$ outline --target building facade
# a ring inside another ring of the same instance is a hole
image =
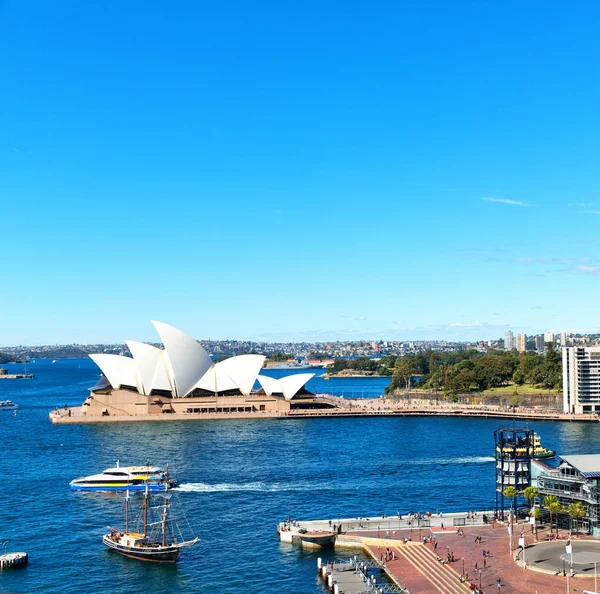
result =
[[[545,347],[545,343],[544,336],[542,335],[536,335],[535,338],[535,347],[537,351],[541,352],[543,351]]]
[[[509,351],[513,349],[515,345],[514,344],[514,337],[512,331],[509,331],[505,333],[504,346],[505,350]]]
[[[598,488],[598,482],[600,478],[600,454],[586,455],[561,456],[561,462],[558,468],[545,467],[537,477],[537,485],[541,501],[547,495],[556,496],[562,505],[567,508],[573,503],[581,503],[586,509],[586,517],[581,520],[578,528],[588,532],[593,532],[596,536],[600,534],[600,496]],[[558,519],[568,528],[572,520],[566,515]]]
[[[548,332],[544,333],[544,343],[549,343],[553,344],[554,342],[554,333],[552,332]]]
[[[600,346],[591,346],[589,347],[563,347],[562,352],[563,380],[563,409],[565,413],[590,414],[600,413]]]
[[[526,336],[524,333],[520,333],[516,338],[515,343],[515,348],[516,348],[518,352],[525,352],[526,350]]]

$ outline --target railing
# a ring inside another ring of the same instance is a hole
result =
[[[567,491],[558,489],[543,487],[538,487],[541,495],[553,495],[565,498],[566,499],[579,499],[585,501],[589,503],[594,504],[598,503],[597,495],[596,493],[586,494],[579,492],[571,491]]]

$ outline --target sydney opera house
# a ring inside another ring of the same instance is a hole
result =
[[[260,373],[265,360],[263,355],[246,354],[232,357],[216,363],[195,339],[174,327],[157,321],[153,323],[164,346],[164,350],[142,342],[126,341],[132,357],[109,354],[90,355],[102,372],[99,382],[90,390],[90,394],[81,407],[67,410],[70,421],[82,420],[133,420],[140,417],[157,419],[238,416],[284,416],[295,410],[332,407],[327,401],[316,397],[305,389],[305,384],[313,377],[312,373],[293,374],[277,379]],[[65,411],[55,411],[50,416],[57,423],[65,416]]]

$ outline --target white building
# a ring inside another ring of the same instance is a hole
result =
[[[554,342],[554,333],[552,332],[548,332],[544,333],[544,343],[549,343],[553,344]]]
[[[564,347],[562,353],[563,375],[563,411],[569,413],[600,413],[600,345],[590,347]]]
[[[567,345],[567,337],[565,329],[560,332],[560,346],[562,347],[566,347]]]
[[[515,347],[514,342],[514,337],[512,331],[509,331],[505,333],[504,346],[505,350],[511,350]]]

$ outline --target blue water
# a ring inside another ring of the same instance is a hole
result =
[[[498,425],[494,420],[393,418],[221,421],[52,426],[47,413],[57,405],[78,405],[99,373],[90,361],[59,360],[55,365],[43,360],[26,367],[37,375],[34,380],[0,381],[0,399],[8,398],[21,404],[16,418],[8,411],[0,412],[2,503],[0,507],[0,541],[9,540],[9,550],[27,550],[31,560],[28,568],[0,573],[0,592],[103,592],[137,594],[176,592],[296,594],[323,592],[315,577],[316,555],[279,543],[275,533],[276,523],[285,518],[332,518],[415,511],[483,509],[492,505],[494,498],[493,431]],[[71,479],[112,466],[118,458],[122,464],[144,463],[169,464],[183,484],[179,496],[202,542],[184,553],[176,567],[140,563],[106,551],[100,540],[108,525],[122,525],[122,495],[72,492],[67,485]],[[532,423],[547,446],[565,453],[600,452],[600,428],[599,424]],[[23,370],[23,366],[10,366],[12,370]]]

